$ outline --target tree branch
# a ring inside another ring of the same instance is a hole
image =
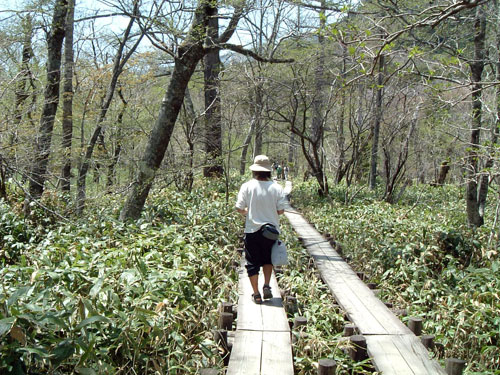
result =
[[[295,61],[294,59],[284,59],[266,58],[250,50],[244,48],[240,45],[236,45],[228,43],[223,43],[213,47],[207,48],[207,51],[210,51],[218,49],[221,50],[221,49],[230,50],[237,53],[247,56],[251,57],[256,60],[261,62],[276,63],[291,63]]]

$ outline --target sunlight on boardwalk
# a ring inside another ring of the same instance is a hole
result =
[[[273,293],[273,298],[265,301],[260,305],[254,303],[251,298],[252,290],[245,268],[241,267],[239,271],[239,291],[237,328],[235,334],[235,339],[226,374],[231,375],[239,374],[252,375],[275,375],[279,374],[288,375],[293,375],[293,361],[290,330],[286,314],[284,310],[275,276],[273,275],[270,283]],[[260,272],[259,279],[259,287],[263,286],[263,276]]]
[[[420,341],[373,293],[357,276],[351,268],[321,235],[296,211],[291,207],[284,213],[298,234],[303,240],[304,246],[315,261],[316,266],[337,301],[346,313],[352,323],[356,325],[361,335],[366,337],[368,353],[377,371],[381,371],[385,375],[417,375],[446,374],[436,361],[430,359],[427,351]]]

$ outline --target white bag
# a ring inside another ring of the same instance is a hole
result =
[[[273,244],[272,250],[271,257],[272,264],[275,266],[279,266],[288,265],[287,249],[285,244],[282,241],[278,240]]]

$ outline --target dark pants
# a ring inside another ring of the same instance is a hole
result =
[[[271,249],[276,240],[271,240],[266,238],[262,236],[261,232],[260,230],[254,233],[245,233],[245,257],[247,262],[246,266],[247,272],[249,277],[255,275],[259,274],[260,267],[266,264],[271,264]]]

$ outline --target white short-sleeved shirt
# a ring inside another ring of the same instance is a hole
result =
[[[236,208],[241,209],[249,208],[247,213],[245,223],[245,233],[253,233],[259,230],[263,224],[270,223],[274,225],[279,232],[279,216],[277,211],[285,209],[286,199],[281,185],[272,181],[261,181],[256,179],[252,179],[241,186],[236,203]]]

